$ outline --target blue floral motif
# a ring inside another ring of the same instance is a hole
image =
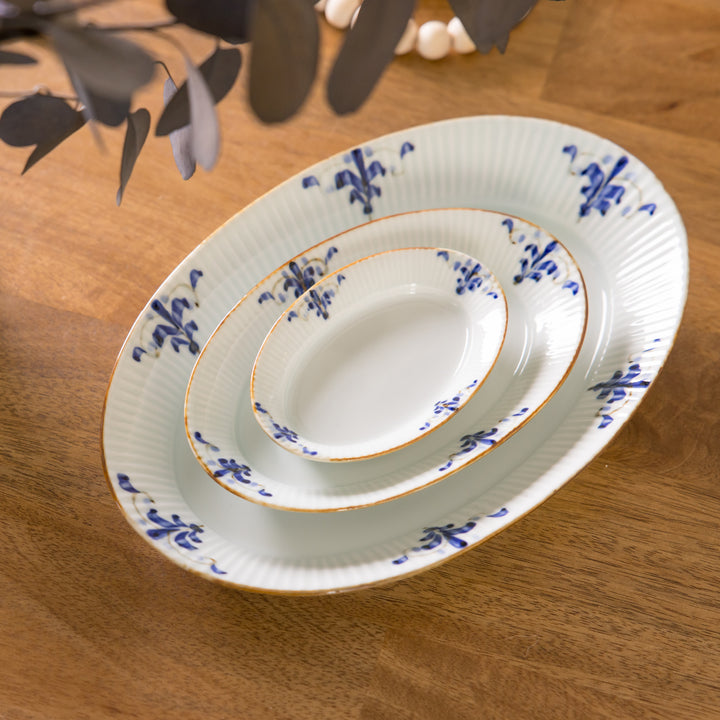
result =
[[[204,438],[200,432],[197,431],[193,433],[193,439],[209,450],[215,453],[221,452],[219,447],[216,446]]]
[[[403,555],[391,561],[395,565],[400,565],[405,563],[414,555],[447,547],[458,549],[467,548],[468,542],[460,535],[465,535],[476,527],[479,517],[472,517],[463,525],[458,527],[451,523],[441,526],[430,526],[423,529],[423,534],[419,540],[420,545],[413,547]],[[501,518],[508,514],[507,508],[502,508],[486,517]]]
[[[143,524],[152,524],[150,528],[146,530],[146,535],[153,540],[158,541],[166,539],[172,547],[187,551],[196,551],[202,542],[201,534],[205,531],[203,526],[196,523],[188,523],[182,520],[178,514],[172,514],[169,519],[161,515],[155,506],[155,501],[146,493],[135,488],[127,475],[123,473],[117,473],[118,486],[123,490],[133,495],[133,504],[137,513],[141,517]],[[199,563],[209,566],[212,572],[220,576],[228,573],[218,568],[214,559],[201,556],[193,558]],[[140,497],[144,497],[144,504],[152,506],[146,510],[137,506]]]
[[[306,319],[310,316],[316,316],[326,320],[330,317],[328,309],[332,301],[336,294],[336,290],[345,279],[344,274],[338,274],[332,283],[329,281],[320,288],[312,288],[304,294],[304,299],[299,305],[297,310],[293,309],[286,315],[289,322],[296,318]]]
[[[529,407],[526,406],[520,409],[520,410],[501,420],[500,423],[504,423],[509,422],[511,418],[516,417],[521,417],[529,411]]]
[[[118,473],[117,476],[118,484],[120,488],[127,492],[135,494],[140,494],[140,491],[135,488],[132,484],[129,478],[126,474]]]
[[[488,430],[484,430],[462,436],[459,441],[459,449],[450,455],[447,462],[437,469],[440,473],[449,469],[454,463],[457,458],[473,451],[481,445],[492,446],[497,442],[497,438],[492,437],[498,433],[498,427],[493,427]]]
[[[186,347],[193,356],[199,352],[200,346],[194,338],[198,328],[194,320],[186,321],[184,317],[185,312],[191,310],[199,305],[195,291],[198,281],[203,274],[200,270],[192,269],[189,276],[190,285],[181,284],[165,297],[153,299],[150,305],[153,314],[148,317],[141,333],[142,334],[154,323],[150,339],[143,345],[134,346],[132,356],[135,361],[140,362],[143,356],[147,354],[157,357],[164,346],[166,339],[170,338],[170,345],[177,354],[181,347]],[[184,292],[182,296],[174,294],[179,292]],[[189,292],[190,297],[185,296]]]
[[[236,459],[218,458],[218,464],[222,468],[214,473],[215,477],[222,477],[229,474],[236,481],[246,484],[250,484],[251,468],[246,464],[238,464]],[[264,495],[269,495],[269,493],[261,492]]]
[[[563,289],[570,289],[573,295],[577,295],[579,291],[580,287],[578,282],[572,281],[565,281],[562,286]]]
[[[482,430],[474,433],[463,435],[459,441],[459,449],[450,455],[447,462],[438,468],[438,472],[444,472],[450,469],[458,458],[474,451],[482,446],[491,446],[496,444],[503,436],[503,434],[498,435],[500,429],[496,426],[486,430]],[[524,407],[508,416],[498,422],[498,426],[508,422],[514,417],[521,417],[529,411],[529,407]]]
[[[490,273],[484,269],[482,265],[473,259],[468,259],[464,261],[454,260],[452,266],[452,270],[458,274],[457,285],[455,290],[456,294],[461,295],[466,292],[474,292],[483,286],[484,282],[486,286],[486,294],[496,300],[499,296],[496,287],[493,285]],[[444,250],[439,250],[436,255],[449,263],[450,259],[449,251]]]
[[[330,246],[323,258],[309,258],[303,257],[298,261],[291,261],[281,272],[281,276],[271,290],[262,292],[258,300],[259,304],[272,300],[278,304],[284,305],[289,301],[298,298],[327,273],[330,261],[338,251],[336,247]]]
[[[351,160],[356,166],[356,172],[348,169],[338,172],[335,177],[336,188],[341,189],[346,186],[350,187],[350,203],[357,201],[362,204],[364,214],[372,214],[372,197],[381,197],[381,190],[379,186],[371,183],[376,177],[385,175],[386,171],[384,167],[378,160],[370,161],[369,165],[365,166],[363,149],[353,149],[350,154]]]
[[[431,526],[425,528],[419,542],[424,544],[412,548],[405,554],[393,560],[391,564],[398,565],[407,562],[410,558],[409,553],[416,553],[433,550],[445,543],[451,547],[458,549],[463,548],[467,546],[467,542],[459,536],[468,532],[476,526],[476,521],[470,520],[461,527],[457,527],[452,523],[442,526]]]
[[[281,426],[273,422],[273,426],[275,431],[273,436],[277,439],[286,440],[292,443],[296,443],[298,439],[297,433],[286,426]],[[261,410],[260,404],[256,402],[256,407]],[[262,412],[266,412],[263,409]]]
[[[382,193],[381,188],[377,182],[379,178],[384,177],[389,170],[392,175],[399,174],[394,167],[387,168],[377,157],[374,150],[369,147],[353,149],[343,157],[344,163],[353,167],[335,171],[333,179],[333,185],[329,191],[350,188],[349,198],[350,204],[358,202],[366,216],[373,213],[373,198],[380,197]],[[302,187],[306,189],[314,186],[321,187],[321,182],[314,174],[302,178]],[[406,141],[402,144],[398,154],[400,161],[408,153],[414,151],[415,147],[412,143]]]
[[[467,392],[472,390],[478,385],[479,379],[474,379],[471,383],[449,399],[442,400],[435,403],[433,409],[432,413],[435,417],[435,422],[441,418],[445,418],[458,411]],[[432,420],[427,420],[418,430],[423,431],[428,429],[434,424]]]
[[[317,455],[317,451],[310,448],[298,442],[298,434],[293,430],[276,422],[265,408],[262,407],[261,403],[256,401],[255,406],[256,411],[267,416],[272,427],[272,436],[281,443],[296,445],[301,449],[303,454],[311,456]]]
[[[555,277],[558,271],[558,267],[553,257],[553,253],[558,247],[557,241],[550,241],[542,251],[539,246],[533,243],[528,244],[522,252],[529,253],[529,257],[524,257],[520,259],[520,272],[513,277],[514,284],[518,284],[527,279],[537,282],[544,276]]]
[[[225,483],[231,486],[237,482],[254,489],[261,497],[272,497],[272,493],[268,492],[262,485],[252,479],[252,469],[246,464],[239,464],[235,459],[224,457],[221,449],[204,438],[201,433],[196,431],[193,436],[196,446],[200,446],[203,452],[205,462],[212,472],[215,478],[223,478]],[[216,471],[215,466],[220,466]]]
[[[544,277],[550,277],[554,281],[559,281],[562,273],[557,261],[557,255],[561,247],[557,241],[551,240],[542,250],[539,242],[527,242],[527,235],[519,227],[515,228],[515,220],[506,217],[501,223],[508,231],[511,241],[515,244],[524,245],[523,252],[529,255],[520,259],[520,270],[513,278],[514,284],[519,284],[527,278],[537,283]],[[570,279],[567,270],[565,278],[562,282],[562,289],[569,289],[573,295],[577,295],[580,289],[579,282]],[[542,232],[534,228],[534,239],[539,241],[542,236]]]
[[[606,401],[597,413],[601,419],[598,429],[605,428],[613,422],[613,404],[630,398],[633,389],[645,390],[650,384],[650,380],[640,377],[642,370],[639,362],[630,362],[626,371],[618,370],[606,381],[598,383],[587,390],[598,393],[596,399]]]
[[[198,545],[202,542],[199,535],[204,531],[202,527],[194,523],[189,525],[181,520],[178,514],[173,514],[169,520],[159,515],[157,509],[153,508],[147,511],[147,518],[158,527],[147,530],[147,535],[153,539],[171,538],[179,546],[188,550],[196,550]]]
[[[616,159],[609,155],[587,161],[584,167],[575,167],[580,155],[577,145],[565,145],[561,151],[569,156],[571,165],[571,173],[585,178],[588,183],[579,189],[585,200],[579,207],[579,218],[587,217],[595,209],[603,216],[614,206],[620,205],[627,200],[627,192],[629,188],[636,190],[640,198],[642,198],[639,188],[634,184],[634,175],[626,171],[630,162],[627,156],[623,155]],[[654,214],[657,208],[656,203],[644,203],[641,199],[636,205],[635,212],[645,211],[650,215]],[[632,213],[633,209],[630,204],[626,204],[622,211],[623,216]]]

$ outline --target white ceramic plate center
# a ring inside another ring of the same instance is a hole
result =
[[[437,295],[407,286],[398,289],[391,301],[375,301],[374,306],[338,319],[297,355],[297,372],[291,372],[288,387],[288,405],[294,427],[311,441],[326,444],[346,444],[377,439],[400,426],[411,424],[419,425],[433,401],[453,393],[459,385],[455,373],[462,364],[471,331],[470,318],[461,306]]]

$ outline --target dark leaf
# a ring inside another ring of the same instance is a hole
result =
[[[343,114],[357,110],[365,100],[394,56],[394,50],[406,27],[416,0],[363,0],[355,24],[348,32],[334,65],[328,81],[328,101],[337,114]]]
[[[199,69],[209,88],[214,102],[218,103],[225,97],[232,87],[236,80],[240,69],[242,57],[240,51],[235,48],[217,48],[212,55],[205,60]],[[168,103],[159,120],[156,127],[156,135],[163,136],[190,123],[190,111],[188,97],[187,83],[184,83]]]
[[[169,12],[182,23],[192,28],[224,39],[231,43],[246,42],[249,38],[249,20],[255,0],[166,0],[166,6]]]
[[[187,180],[194,174],[196,166],[195,159],[192,150],[192,128],[189,124],[169,133],[169,137],[174,158],[177,167],[183,179]],[[164,102],[166,106],[177,93],[177,88],[171,77],[168,77],[164,85]]]
[[[501,53],[505,51],[507,44],[510,30],[522,20],[536,4],[537,0],[504,0],[500,2],[493,0],[450,0],[451,7],[463,24],[468,34],[480,52],[487,53],[496,44]]]
[[[155,64],[153,58],[137,45],[108,33],[91,28],[55,23],[46,23],[46,31],[51,37],[58,53],[70,71],[76,75],[89,91],[104,98],[120,100],[128,100],[135,90],[149,82],[155,70]]]
[[[147,137],[150,126],[150,114],[146,109],[141,108],[127,116],[127,129],[122,154],[120,174],[120,186],[117,193],[116,202],[120,205],[125,188],[129,180],[136,161]]]
[[[52,137],[58,136],[77,122],[77,112],[63,99],[48,94],[36,94],[15,102],[5,108],[0,118],[0,139],[12,146],[21,147],[39,144]]]
[[[74,122],[68,124],[63,130],[57,128],[58,134],[49,136],[37,145],[29,157],[22,172],[24,174],[41,159],[75,132],[85,125],[86,120],[82,113],[78,111],[74,111]]]
[[[89,110],[89,114],[94,120],[111,127],[116,127],[122,124],[128,115],[130,110],[130,99],[111,99],[102,97],[92,92],[86,88],[86,93],[84,101]]]
[[[28,55],[22,53],[0,50],[0,64],[12,64],[17,65],[34,64],[38,63],[36,59]]]
[[[190,60],[186,58],[188,96],[190,109],[192,152],[197,163],[207,171],[213,168],[219,155],[220,147],[220,130],[214,102],[209,88],[199,69],[194,66]]]
[[[95,112],[93,104],[94,98],[88,89],[79,77],[66,64],[66,70],[73,86],[77,93],[82,106],[81,111],[87,122],[94,119]],[[99,131],[95,123],[90,123],[90,130],[97,145],[101,150],[105,151],[105,146]]]
[[[314,79],[317,67],[319,28],[312,0],[258,0],[252,26],[253,45],[250,63],[249,82],[249,100],[254,111],[263,122],[278,122],[289,118],[297,111],[307,95]]]

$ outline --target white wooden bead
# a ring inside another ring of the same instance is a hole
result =
[[[315,10],[319,12],[324,12],[327,0],[316,0],[315,4],[314,5]]]
[[[416,21],[412,18],[410,18],[407,24],[406,28],[395,49],[395,55],[402,55],[411,51],[415,45],[418,33],[418,27]]]
[[[447,28],[451,38],[453,48],[457,53],[464,54],[472,53],[476,50],[476,46],[468,34],[461,21],[458,17],[453,17],[448,24]]]
[[[423,57],[430,60],[435,60],[443,58],[449,53],[451,45],[451,40],[446,25],[439,21],[428,21],[419,27],[416,48],[419,54]]]
[[[451,45],[451,39],[446,25],[439,21],[428,21],[419,27],[416,48],[419,54],[426,59],[435,60],[440,59],[448,55]]]
[[[353,14],[360,4],[360,0],[327,0],[324,12],[326,20],[334,27],[341,29],[346,29],[350,24]]]
[[[350,23],[350,28],[354,27],[355,24],[360,10],[360,6],[358,6],[355,10],[352,16]]]

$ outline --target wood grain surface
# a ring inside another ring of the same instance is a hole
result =
[[[367,104],[356,114],[338,119],[328,110],[321,81],[296,119],[275,127],[256,122],[239,85],[220,106],[224,150],[216,170],[181,181],[166,141],[149,137],[119,209],[115,205],[122,131],[102,130],[106,151],[98,150],[88,132],[79,132],[21,178],[28,150],[2,147],[0,237],[0,720],[38,720],[146,718],[369,720],[628,718],[716,720],[720,715],[720,4],[715,0],[543,0],[511,35],[508,51],[428,62],[414,55],[396,59]],[[182,258],[237,210],[311,163],[377,135],[434,120],[476,114],[530,115],[567,122],[608,137],[642,159],[661,178],[683,215],[689,235],[691,283],[685,316],[669,361],[640,408],[610,446],[546,503],[504,532],[442,567],[388,586],[332,597],[275,597],[233,591],[181,570],[156,553],[127,525],[108,492],[100,460],[99,433],[106,384],[127,330],[156,288]],[[56,89],[66,86],[61,69],[48,59],[38,68],[0,68],[0,90],[22,90],[43,82]],[[320,78],[325,78],[342,34],[323,24]],[[418,18],[452,16],[446,2],[419,2]],[[211,39],[187,36],[187,47],[196,61],[210,53]],[[128,2],[136,17],[157,17],[160,2]],[[157,117],[161,94],[154,85],[138,99]],[[155,41],[182,78],[182,58]],[[126,11],[109,6],[102,11],[121,19]]]

